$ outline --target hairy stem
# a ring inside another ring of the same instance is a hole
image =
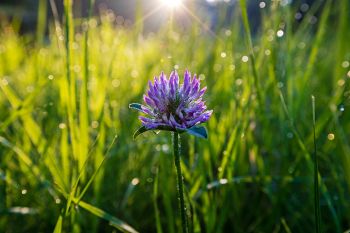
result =
[[[183,178],[181,170],[180,157],[180,137],[178,133],[174,132],[172,133],[173,141],[173,146],[174,158],[177,175],[177,186],[179,203],[180,207],[181,217],[182,227],[183,233],[188,233],[188,230],[186,218],[186,209],[184,200],[183,183]]]

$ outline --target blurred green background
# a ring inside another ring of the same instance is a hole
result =
[[[182,76],[186,68],[200,76],[202,85],[208,86],[206,97],[207,106],[215,111],[207,124],[210,139],[204,140],[183,134],[181,151],[186,195],[191,232],[275,232],[315,232],[314,200],[313,127],[311,95],[315,96],[316,140],[320,180],[320,200],[322,232],[341,233],[350,229],[350,117],[349,113],[350,97],[350,4],[349,0],[286,1],[197,1],[185,0],[176,8],[170,7],[168,2],[158,0],[150,1],[47,1],[36,1],[2,1],[0,7],[0,232],[12,233],[17,232],[180,232],[180,213],[178,209],[175,174],[169,133],[147,133],[133,141],[133,133],[139,126],[138,114],[128,109],[128,103],[141,102],[149,80],[163,71],[168,74],[175,68]]]

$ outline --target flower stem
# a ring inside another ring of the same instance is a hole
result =
[[[180,207],[181,217],[182,227],[183,233],[188,233],[188,230],[186,218],[186,211],[184,199],[183,190],[183,178],[181,170],[180,159],[180,136],[178,133],[174,132],[172,133],[173,141],[173,146],[174,158],[177,175],[177,186],[179,203]]]

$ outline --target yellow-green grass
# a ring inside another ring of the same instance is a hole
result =
[[[50,32],[47,38],[43,37],[43,25],[34,35],[20,35],[9,23],[1,25],[0,37],[0,232],[110,232],[114,230],[148,232],[177,232],[181,225],[176,192],[176,175],[172,155],[170,133],[146,133],[135,140],[131,137],[140,124],[136,113],[128,109],[128,103],[140,102],[149,80],[162,71],[168,73],[176,67],[181,76],[185,69],[198,74],[208,89],[206,96],[207,104],[215,113],[206,125],[209,133],[208,141],[187,135],[182,135],[182,167],[185,185],[185,196],[189,214],[189,226],[195,232],[312,232],[316,228],[314,205],[314,176],[323,177],[319,181],[321,224],[322,232],[343,232],[350,229],[350,143],[349,89],[350,33],[349,4],[348,0],[318,2],[312,6],[301,23],[297,23],[294,16],[298,9],[298,3],[281,7],[277,1],[267,3],[267,7],[261,10],[260,30],[250,36],[249,16],[246,12],[245,1],[241,0],[230,22],[219,22],[213,32],[194,20],[192,27],[184,29],[174,20],[155,33],[141,35],[142,23],[128,28],[113,25],[114,16],[105,12],[99,17],[87,19],[72,19],[70,0],[65,0],[66,18],[49,23]],[[319,173],[314,173],[313,155],[314,151],[313,113],[311,95],[315,96],[315,131]],[[317,11],[317,24],[310,24],[309,18]],[[45,25],[46,19],[41,13],[39,22]],[[222,7],[219,15],[227,15],[226,8]],[[283,37],[277,37],[277,30],[283,30]]]

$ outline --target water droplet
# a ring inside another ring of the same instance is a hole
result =
[[[27,194],[27,190],[25,189],[24,188],[21,192],[23,196],[24,195]]]
[[[118,79],[113,79],[112,82],[112,86],[116,88],[120,86],[120,80]]]
[[[174,65],[174,69],[176,70],[179,69],[179,65],[175,64],[177,65]]]
[[[350,78],[350,69],[347,73],[348,78]]]
[[[278,30],[276,34],[278,38],[279,37],[282,37],[284,35],[284,31],[282,30]]]
[[[335,135],[333,133],[329,133],[327,137],[329,141],[330,140],[331,141],[335,139]]]
[[[221,184],[227,184],[228,182],[228,180],[226,179],[220,179],[219,182]]]
[[[283,82],[278,82],[277,85],[278,88],[283,88],[284,85]]]
[[[148,177],[146,181],[150,183],[153,182],[153,178],[149,177],[149,179]]]
[[[242,62],[248,62],[249,58],[249,57],[245,55],[246,56],[242,56]]]
[[[242,79],[237,79],[235,82],[237,86],[238,86],[242,85],[243,81]]]
[[[292,139],[293,137],[293,133],[292,132],[288,132],[287,134],[287,138]]]
[[[259,4],[260,9],[261,8],[265,8],[266,7],[266,3],[263,1],[262,0]]]
[[[133,178],[131,182],[132,185],[137,186],[135,185],[139,184],[140,180],[137,178]]]
[[[95,129],[98,128],[99,124],[99,122],[97,121],[92,121],[91,123],[91,127]]]
[[[218,167],[218,171],[221,172],[223,170],[222,167]]]
[[[65,129],[66,128],[66,124],[64,123],[60,123],[59,126],[60,129]]]
[[[138,77],[139,74],[137,70],[132,70],[131,75],[131,77],[135,78]]]
[[[309,7],[310,6],[306,3],[302,3],[304,4],[301,4],[300,10],[303,12],[304,12],[308,11]]]
[[[264,53],[265,53],[266,56],[269,56],[271,53],[272,52],[268,49],[266,49]]]
[[[5,76],[1,81],[1,85],[6,86],[7,86],[9,82],[8,81]]]
[[[309,19],[309,23],[311,24],[315,24],[317,21],[317,17],[315,16],[311,16]]]
[[[340,81],[339,79],[337,83],[338,85],[339,86],[343,86],[345,84],[345,80],[344,79],[340,79]]]
[[[225,30],[225,34],[226,36],[230,36],[232,34],[231,30]]]
[[[340,105],[339,110],[339,111],[344,112],[345,110],[345,109],[344,105]]]
[[[296,20],[300,20],[303,16],[302,13],[298,12],[297,12],[294,17]]]
[[[61,199],[57,198],[56,197],[55,202],[56,204],[60,204],[61,203]]]
[[[31,85],[29,86],[27,86],[26,89],[27,92],[30,93],[34,91],[34,87]]]
[[[204,80],[206,78],[204,74],[200,74],[198,77],[200,81],[201,79],[201,81]]]
[[[226,53],[225,52],[221,52],[221,54],[220,54],[222,58],[225,58],[226,57]]]
[[[349,61],[343,61],[342,64],[343,69],[344,68],[348,68],[350,64]]]
[[[48,78],[49,80],[53,80],[54,78],[54,76],[53,75],[49,75]]]
[[[167,144],[163,144],[162,147],[162,151],[164,152],[168,152],[169,150],[169,146]]]
[[[230,66],[230,70],[235,70],[235,65],[231,64]]]

